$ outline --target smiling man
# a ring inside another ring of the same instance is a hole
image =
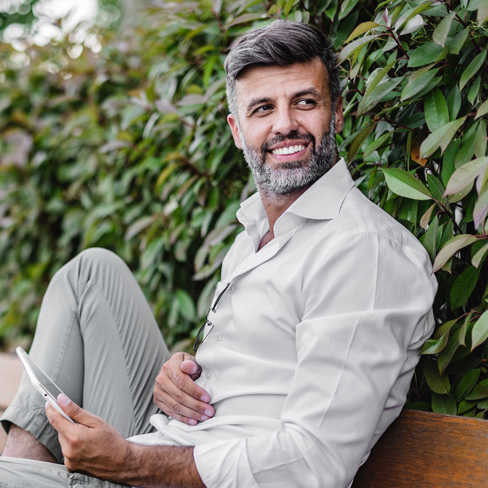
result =
[[[45,295],[31,355],[68,395],[58,398],[63,410],[78,423],[72,424],[48,406],[45,412],[41,398],[24,379],[18,395],[1,420],[11,433],[0,465],[0,487],[48,488],[67,486],[115,487],[119,484],[138,486],[176,486],[218,488],[340,488],[350,486],[358,467],[403,406],[421,346],[434,328],[431,307],[437,286],[425,250],[408,231],[364,197],[355,186],[344,161],[337,156],[335,133],[343,128],[339,75],[334,53],[323,35],[308,25],[278,20],[246,34],[232,48],[225,63],[230,114],[228,120],[236,145],[242,149],[259,191],[242,204],[237,216],[244,228],[223,262],[222,275],[205,322],[195,342],[196,357],[183,353],[169,355],[141,292],[127,268],[115,255],[103,250],[87,250],[57,272]]]

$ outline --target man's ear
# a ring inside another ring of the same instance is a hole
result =
[[[242,149],[242,146],[240,136],[240,132],[238,124],[236,117],[232,114],[228,114],[227,119],[228,123],[231,129],[235,144],[239,149]]]
[[[344,126],[343,105],[343,100],[341,96],[337,101],[335,115],[335,132],[339,134],[342,130]]]

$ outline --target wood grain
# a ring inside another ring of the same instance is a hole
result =
[[[370,458],[360,469],[352,488],[445,488],[449,487],[464,488],[488,488],[488,422],[483,420],[408,410],[404,410],[398,419],[392,424],[373,449]]]

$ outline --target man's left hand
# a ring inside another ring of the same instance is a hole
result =
[[[60,443],[64,457],[64,463],[70,472],[78,472],[102,479],[108,479],[112,481],[122,481],[131,459],[131,450],[134,445],[127,441],[113,428],[102,419],[86,411],[61,394],[57,400],[62,410],[77,423],[72,424],[46,402],[46,414],[51,425],[58,431]]]

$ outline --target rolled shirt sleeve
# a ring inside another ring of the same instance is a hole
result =
[[[332,488],[347,487],[377,439],[398,415],[404,403],[421,345],[433,330],[433,322],[431,308],[436,289],[436,284],[427,255],[411,235],[405,242],[370,229],[349,233],[330,243],[324,258],[304,275],[301,296],[302,320],[296,326],[297,363],[292,383],[281,413],[281,430],[242,439],[207,443],[195,447],[194,456],[199,473],[207,488],[279,488]]]

